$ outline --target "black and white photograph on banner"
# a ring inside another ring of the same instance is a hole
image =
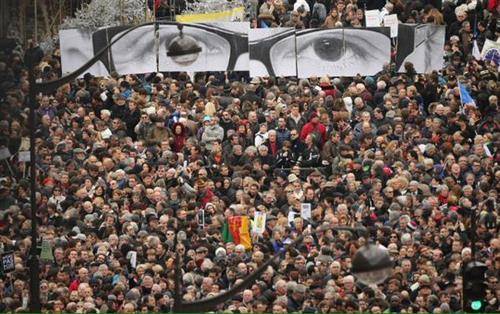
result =
[[[121,74],[136,74],[157,72],[156,59],[156,50],[154,44],[154,25],[145,25],[131,31],[130,33],[124,34],[132,26],[122,26],[103,28],[91,33],[84,30],[70,29],[61,31],[61,56],[63,69],[63,73],[67,73],[77,69],[96,55],[111,42],[116,41],[108,51],[101,56],[100,60],[87,71],[96,76],[104,76],[114,72]],[[119,40],[118,38],[123,35]]]
[[[101,57],[101,61],[106,67],[110,73],[115,71],[120,74],[131,74],[148,73],[157,71],[156,62],[156,52],[154,44],[154,25],[144,25],[125,34],[130,28],[129,26],[120,26],[103,29],[96,31],[93,35],[93,40],[94,52],[96,55],[111,42],[116,41],[108,52]]]
[[[154,37],[155,30],[154,25],[144,25],[128,33],[118,40],[117,39],[130,27],[114,27],[106,29],[107,33],[107,43],[117,40],[112,46],[108,54],[109,62],[109,67],[120,74],[135,74],[157,72],[156,51]],[[94,52],[98,53],[100,49],[100,45],[96,45],[97,50]],[[95,45],[97,42],[97,34],[94,35]]]
[[[298,77],[303,78],[328,75],[331,76],[341,76],[374,75],[383,69],[384,65],[390,62],[391,49],[390,28],[382,28],[358,29],[345,28],[333,29],[313,29],[300,31],[296,33],[297,41],[297,63]]]
[[[296,63],[296,41],[294,28],[269,28],[265,29],[251,29],[249,33],[250,77],[275,76],[283,77],[288,76],[296,76],[297,72]]]
[[[414,68],[417,73],[427,73],[435,70],[439,70],[443,67],[444,61],[444,50],[446,27],[441,25],[427,24],[400,24],[398,32],[398,45],[396,61],[396,67],[399,73],[406,72],[405,65],[406,62],[411,62]]]
[[[243,22],[230,22],[226,23],[220,22],[219,23],[203,24],[193,24],[161,23],[159,26],[159,48],[158,53],[159,67],[159,71],[167,71],[171,72],[186,71],[194,72],[201,71],[248,71],[249,54],[248,51],[248,37],[249,23]]]
[[[88,61],[94,57],[93,34],[91,31],[82,29],[64,29],[59,31],[59,36],[61,56],[61,65],[63,74],[70,73],[78,69]],[[109,74],[108,70],[103,62],[98,62],[91,67],[86,71],[96,76],[104,76]]]

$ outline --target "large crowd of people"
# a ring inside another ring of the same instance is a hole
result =
[[[40,294],[43,311],[91,313],[102,312],[167,312],[173,306],[176,250],[181,257],[182,300],[188,302],[218,295],[239,283],[277,252],[284,251],[281,260],[270,266],[252,285],[216,308],[227,313],[352,312],[448,313],[462,310],[462,267],[473,259],[486,264],[486,312],[500,311],[500,240],[498,236],[499,162],[498,63],[471,58],[474,38],[481,49],[485,39],[498,40],[500,7],[495,1],[386,1],[327,0],[305,1],[268,0],[256,7],[254,25],[308,27],[363,26],[365,9],[377,8],[397,15],[402,22],[447,24],[445,68],[431,73],[396,73],[390,64],[374,77],[250,78],[244,73],[168,73],[99,77],[88,74],[48,95],[37,95],[36,128],[37,215],[31,217],[29,167],[23,152],[28,150],[28,74],[22,53],[15,51],[0,53],[0,143],[4,158],[0,163],[0,251],[15,253],[15,270],[0,274],[0,312],[26,311],[29,303],[29,251],[34,244],[42,247]],[[352,257],[367,240],[385,246],[394,262],[393,274],[380,285],[364,285],[351,272]],[[57,49],[45,54],[35,73],[40,82],[61,77],[60,54]],[[222,231],[232,217],[245,217],[249,241],[229,237]],[[361,226],[368,228],[369,239],[347,232],[337,232],[323,226]],[[463,106],[457,82],[462,82],[475,100],[475,105]],[[255,213],[266,213],[265,230],[256,234]],[[30,242],[31,219],[38,220],[39,243]],[[294,248],[286,247],[302,234],[305,239]],[[302,213],[303,203],[311,208],[310,216]]]

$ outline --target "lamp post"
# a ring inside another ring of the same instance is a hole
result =
[[[330,229],[340,231],[348,231],[353,233],[358,237],[365,238],[367,241],[365,245],[358,249],[352,261],[352,266],[351,271],[358,280],[367,285],[378,284],[382,283],[392,274],[393,262],[387,250],[382,247],[371,242],[368,231],[364,226],[355,227],[337,226]]]
[[[29,73],[29,86],[30,86],[28,99],[29,109],[29,116],[28,120],[30,125],[30,137],[30,196],[31,218],[31,244],[29,261],[30,277],[30,311],[34,313],[41,311],[40,296],[40,281],[39,276],[40,270],[39,259],[37,249],[38,240],[37,217],[36,190],[37,185],[36,180],[36,154],[35,141],[36,121],[35,117],[36,103],[36,92],[35,85],[34,68],[39,62],[34,45],[31,43],[31,47],[26,51],[25,60]]]
[[[103,56],[111,46],[127,34],[139,27],[146,24],[142,24],[131,28],[125,32],[103,49],[84,65],[75,71],[57,80],[47,82],[37,83],[36,84],[34,70],[42,58],[34,43],[31,43],[25,54],[24,62],[28,68],[29,78],[29,95],[28,99],[29,111],[29,115],[28,119],[30,135],[30,195],[31,217],[31,245],[28,262],[30,274],[29,273],[30,281],[29,287],[30,295],[29,304],[30,312],[35,313],[41,312],[40,291],[40,262],[38,254],[38,228],[37,215],[36,192],[37,185],[36,178],[36,152],[35,143],[36,121],[36,97],[37,93],[49,93],[54,91],[59,87],[75,79],[86,71]],[[147,26],[155,23],[146,23]]]
[[[387,250],[382,249],[380,246],[372,243],[368,243],[357,251],[352,262],[352,273],[363,283],[367,285],[375,284],[379,284],[385,281],[389,277],[392,272],[393,263]]]
[[[392,272],[393,263],[387,251],[381,247],[371,243],[368,243],[355,254],[351,271],[360,281],[368,285],[383,282]],[[173,311],[183,313],[206,312],[213,309],[219,304],[224,302],[233,296],[242,291],[252,283],[287,250],[296,246],[302,242],[304,235],[301,235],[293,242],[288,245],[284,251],[280,251],[276,253],[261,266],[248,276],[240,283],[227,291],[214,297],[204,299],[192,302],[185,302],[174,304]],[[355,236],[367,238],[367,230],[363,227],[333,226],[326,225],[321,227],[319,231],[331,230],[340,231],[349,231],[357,235]],[[179,287],[181,283],[176,276],[176,291],[181,291]]]

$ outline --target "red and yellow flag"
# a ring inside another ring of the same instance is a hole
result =
[[[226,223],[223,229],[223,238],[225,242],[233,242],[238,245],[241,244],[248,250],[252,248],[252,245],[250,233],[250,221],[248,216],[234,216],[228,218]]]

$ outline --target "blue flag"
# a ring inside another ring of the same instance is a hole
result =
[[[463,106],[472,106],[476,107],[475,101],[474,100],[471,96],[470,94],[465,87],[465,86],[460,83],[458,83],[460,92],[460,96],[461,102]]]

